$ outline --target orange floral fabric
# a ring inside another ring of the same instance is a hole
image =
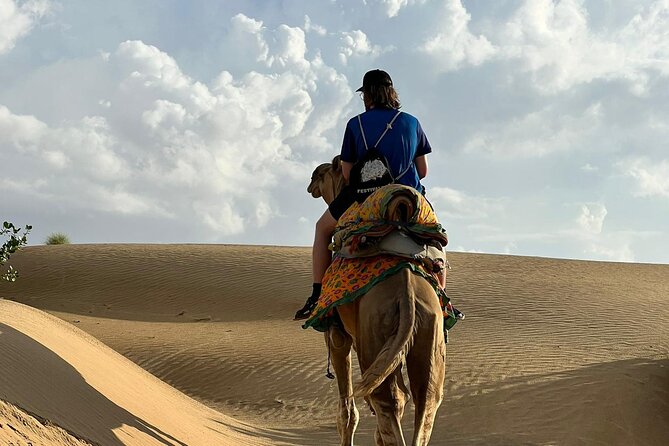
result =
[[[326,272],[323,281],[322,292],[318,302],[310,317],[304,324],[303,328],[311,327],[319,331],[325,331],[330,323],[336,306],[351,302],[363,295],[370,289],[377,284],[405,268],[409,268],[413,273],[426,278],[432,285],[439,298],[444,317],[448,316],[445,306],[449,300],[443,290],[439,287],[437,278],[428,272],[420,262],[394,256],[383,255],[371,257],[347,259],[339,257],[335,259]]]
[[[447,242],[446,235],[431,206],[424,196],[414,189],[407,186],[392,184],[375,191],[362,203],[354,203],[339,219],[334,242],[330,249],[335,250],[335,258],[323,277],[321,296],[317,305],[302,328],[312,327],[323,332],[330,323],[336,306],[351,302],[363,295],[374,286],[405,268],[429,280],[440,299],[441,307],[445,310],[448,298],[438,284],[437,278],[427,271],[420,261],[388,255],[358,258],[339,258],[336,253],[342,246],[355,246],[365,236],[381,237],[396,229],[396,225],[386,219],[387,204],[394,197],[401,194],[412,199],[415,205],[414,215],[409,216],[409,224],[403,228],[421,237],[438,239],[444,246]]]
[[[349,259],[340,258],[336,258],[328,269],[323,280],[322,293],[316,308],[313,313],[318,313],[325,309],[329,308],[334,304],[347,296],[353,295],[366,286],[375,279],[383,277],[385,273],[402,262],[406,261],[406,259],[390,256],[375,256],[373,257]]]

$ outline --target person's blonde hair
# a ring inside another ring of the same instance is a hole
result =
[[[394,109],[400,109],[401,105],[398,94],[392,85],[370,85],[364,92],[364,93],[372,103],[376,107]]]

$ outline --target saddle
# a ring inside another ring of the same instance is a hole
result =
[[[438,241],[434,240],[423,241],[414,239],[411,235],[400,229],[398,229],[380,237],[368,237],[363,234],[358,243],[353,250],[353,245],[345,245],[338,252],[339,256],[347,259],[356,258],[369,257],[381,255],[392,255],[418,261],[424,265],[430,272],[437,273],[449,266],[444,248]]]
[[[448,242],[446,233],[430,204],[421,193],[410,187],[391,183],[375,191],[362,203],[355,202],[339,219],[330,249],[334,253],[334,257],[323,278],[322,291],[316,306],[303,327],[311,327],[319,331],[325,331],[335,318],[337,306],[352,302],[382,281],[406,268],[416,275],[423,277],[430,283],[439,299],[444,318],[444,326],[447,330],[457,321],[457,317],[444,290],[440,288],[436,274],[449,267],[444,248]]]
[[[448,242],[447,235],[439,223],[429,202],[415,189],[405,186],[395,184],[382,187],[361,204],[354,204],[340,219],[334,234],[334,240],[331,248],[335,255],[347,259],[369,257],[380,255],[391,255],[418,261],[426,266],[429,272],[439,272],[448,265],[445,254],[444,248]]]

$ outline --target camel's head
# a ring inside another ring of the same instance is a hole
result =
[[[318,166],[313,172],[310,183],[307,190],[314,198],[322,197],[328,206],[340,192],[344,185],[344,179],[341,169],[340,156],[338,155],[329,163],[325,163]]]

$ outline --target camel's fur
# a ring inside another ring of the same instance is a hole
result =
[[[365,396],[377,418],[375,441],[376,446],[405,445],[400,421],[410,396],[414,399],[415,411],[413,446],[428,445],[437,409],[442,402],[445,370],[445,345],[443,333],[443,319],[438,297],[427,281],[406,269],[377,285],[356,301],[336,307],[345,329],[333,326],[325,333],[326,343],[330,352],[340,395],[337,425],[342,445],[351,445],[359,417],[353,396]],[[333,163],[322,164],[314,172],[308,191],[316,198],[322,196],[329,205],[344,184],[338,158],[334,158]],[[353,386],[351,371],[351,346],[355,349],[363,376],[361,382]],[[411,391],[406,388],[401,371],[405,363]]]
[[[318,166],[313,172],[310,183],[307,190],[314,198],[318,198],[322,197],[328,205],[332,202],[344,185],[344,180],[341,169],[340,156],[338,155],[329,163],[324,163]]]

